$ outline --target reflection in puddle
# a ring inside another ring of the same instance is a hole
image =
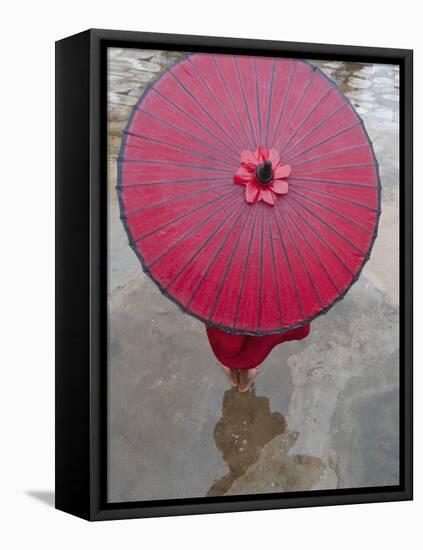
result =
[[[229,468],[229,473],[217,480],[209,490],[206,496],[221,496],[226,494],[236,482],[244,479],[246,487],[240,487],[241,493],[251,493],[262,492],[263,469],[272,477],[271,485],[273,492],[307,490],[313,487],[319,480],[324,468],[322,461],[318,458],[299,455],[288,455],[289,450],[298,438],[298,433],[289,431],[284,417],[278,412],[271,412],[268,397],[256,396],[254,392],[241,393],[233,389],[225,392],[222,407],[222,416],[216,425],[213,434],[216,446],[221,453]],[[273,452],[268,456],[262,451],[266,444],[278,437],[278,453]],[[256,474],[248,469],[259,461],[263,463],[259,470],[258,480],[254,479]]]

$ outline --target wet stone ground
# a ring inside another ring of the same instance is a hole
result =
[[[111,49],[109,53],[108,106],[108,204],[109,258],[108,469],[108,499],[113,502],[125,501],[391,485],[398,484],[398,194],[398,140],[399,72],[396,66],[314,61],[346,93],[364,121],[378,158],[383,189],[379,233],[370,259],[357,282],[342,301],[313,323],[311,335],[303,341],[280,345],[263,364],[253,391],[243,395],[230,388],[208,344],[203,325],[181,311],[161,294],[148,277],[143,274],[120,222],[116,192],[116,160],[124,127],[134,105],[148,83],[182,56],[175,52]]]

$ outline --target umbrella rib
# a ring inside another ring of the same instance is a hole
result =
[[[253,146],[249,136],[247,132],[244,124],[237,109],[230,89],[227,84],[225,79],[224,79],[219,66],[214,55],[213,54],[212,58],[216,67],[217,71],[224,86],[226,93],[230,100],[234,111],[237,117],[241,127],[243,129],[247,142],[252,150]]]
[[[353,225],[366,232],[369,232],[369,229],[359,223],[329,207],[310,197],[299,192],[300,191],[291,190],[291,192],[305,200],[306,200],[333,214],[343,220]]]
[[[323,118],[322,120],[313,127],[298,141],[293,145],[283,152],[288,155],[295,149],[305,140],[323,125],[339,112],[347,106],[347,103],[344,103],[341,105],[331,113]],[[288,159],[296,158],[299,154],[295,155],[297,156],[292,157],[288,157]]]
[[[170,221],[155,229],[142,236],[134,240],[137,242],[146,238],[170,225],[179,221],[204,208],[209,205],[214,203],[222,199],[230,196],[235,194],[235,189],[219,197],[214,198],[188,212],[184,213]],[[123,216],[124,220],[126,218]]]
[[[188,60],[191,64],[201,80],[205,88],[209,94],[214,100],[216,104],[219,108],[226,120],[237,136],[238,132],[233,124],[232,120],[230,119],[228,114],[216,96],[211,86],[207,85],[207,84],[203,77],[198,69],[192,61],[191,57],[188,57]],[[236,146],[241,147],[240,143],[236,143]]]
[[[319,240],[329,249],[338,260],[352,276],[355,276],[353,272],[332,247],[315,229],[306,218],[302,215],[300,211],[291,204],[291,202],[285,201],[294,211],[301,220],[308,226],[310,230],[315,236]],[[301,204],[297,201],[296,201],[299,206]]]
[[[314,157],[310,159],[307,159],[296,164],[292,164],[291,166],[292,168],[296,168],[305,164],[312,162],[321,160],[335,156],[340,153],[347,151],[348,151],[359,148],[366,148],[368,147],[368,143],[362,143],[364,144],[360,144],[347,147],[321,155]]]
[[[271,250],[273,269],[275,281],[276,290],[278,306],[279,314],[281,325],[283,325],[282,308],[281,308],[279,288],[276,262],[272,231],[271,226],[270,216],[268,216],[268,224],[269,238],[271,246]]]
[[[269,92],[268,108],[267,113],[266,131],[266,135],[265,146],[268,147],[269,128],[271,111],[272,100],[273,88],[274,81],[275,65],[275,60],[273,57],[272,62],[272,73]]]
[[[244,288],[245,284],[247,268],[251,251],[252,243],[258,212],[258,207],[255,210],[254,218],[250,235],[249,243],[247,251],[247,256],[243,268],[241,285],[237,300],[233,322],[233,328],[235,328],[238,316],[240,303]]]
[[[285,126],[285,131],[287,131],[291,123],[293,118],[297,112],[298,109],[310,87],[313,81],[314,77],[316,73],[316,69],[311,69],[311,75],[310,75],[306,85],[304,87],[300,96],[299,97],[293,110],[292,110],[288,120]],[[277,142],[274,147],[277,151],[282,146],[283,134],[281,134]]]
[[[351,204],[356,206],[361,207],[372,212],[377,212],[377,209],[370,207],[369,206],[353,200],[342,197],[339,197],[335,195],[314,189],[310,187],[300,185],[296,183],[291,183],[289,187],[297,187],[329,198]]]
[[[288,176],[286,179],[294,181],[307,182],[312,183],[333,185],[358,187],[376,189],[375,185],[357,183],[355,182],[344,182],[335,180],[331,180],[314,178],[305,178]]]
[[[204,218],[195,226],[190,230],[185,233],[180,237],[170,246],[160,254],[149,264],[147,266],[148,269],[152,268],[155,264],[159,261],[179,244],[189,237],[219,213],[226,209],[231,203],[226,202],[221,206],[215,210],[205,218]]]
[[[300,175],[302,173],[309,174],[313,172],[324,172],[333,171],[344,170],[352,168],[368,168],[377,166],[375,163],[364,163],[362,164],[356,164],[337,166],[326,167],[324,168],[307,169],[296,171],[295,172],[296,175]]]
[[[343,234],[333,227],[320,216],[311,210],[304,204],[293,197],[291,192],[289,200],[293,200],[322,223],[324,225],[339,236],[362,255],[366,256],[366,253],[363,251],[356,245],[347,237]]]
[[[360,120],[352,125],[344,129],[339,131],[325,139],[313,145],[306,149],[301,151],[292,157],[288,157],[290,158],[284,160],[284,163],[287,163],[296,158],[316,148],[349,131],[362,124]]]
[[[204,280],[212,268],[221,252],[231,235],[243,212],[242,209],[244,205],[242,203],[239,207],[240,212],[236,217],[230,229],[225,236],[208,265],[206,269],[202,274],[199,281],[196,286],[190,297],[189,301],[184,305],[187,310],[201,287]],[[224,224],[221,224],[220,228],[223,228]],[[235,208],[234,212],[237,210]]]
[[[255,134],[248,102],[247,101],[244,87],[241,78],[238,61],[236,56],[233,56],[233,59],[238,77],[239,82],[242,95],[249,122],[253,140],[255,143],[255,147],[258,147],[257,139]]]
[[[257,115],[259,138],[259,143],[262,144],[262,135],[261,118],[261,114],[259,96],[258,76],[257,73],[257,58],[255,57],[254,56],[253,61],[255,79],[256,97]]]
[[[222,127],[195,96],[175,74],[170,69],[169,73],[176,81],[179,85],[185,92],[200,108],[207,116],[210,120],[216,127],[217,129],[221,131],[232,144],[237,148],[240,146],[234,141],[233,137],[228,134],[226,130]],[[232,149],[234,152],[236,151]]]
[[[309,240],[301,229],[294,217],[289,215],[291,221],[295,226],[299,234],[306,243],[310,249],[312,251],[313,255],[320,265],[325,272],[328,278],[332,284],[337,293],[339,293],[338,287],[336,285],[326,267],[322,261],[312,245]],[[291,204],[286,202],[286,204],[293,212],[295,211]]]
[[[220,176],[218,177],[203,178],[187,179],[179,179],[163,180],[159,180],[154,182],[132,183],[134,184],[117,185],[115,189],[122,189],[124,190],[130,188],[135,188],[154,185],[184,184],[197,183],[195,184],[211,181],[222,181],[224,178],[224,176]]]
[[[225,270],[215,297],[211,310],[209,314],[208,318],[209,322],[213,316],[223,288],[223,286],[230,268],[235,258],[235,255],[242,237],[252,209],[248,209],[241,229],[230,257],[225,267]]]
[[[202,129],[209,135],[235,154],[238,152],[230,146],[224,141],[219,137],[211,131],[196,118],[189,113],[178,105],[172,100],[155,88],[150,88],[167,102]]]
[[[240,208],[244,205],[236,204],[232,210],[230,210],[223,220],[207,238],[190,258],[174,276],[170,282],[166,285],[165,290],[168,290],[175,282],[184,271],[195,259],[200,253],[222,228],[226,223],[229,218]],[[184,305],[184,310],[188,309]]]
[[[172,124],[158,116],[151,113],[141,108],[138,108],[138,111],[143,113],[157,121],[162,124],[182,134],[187,136],[196,141],[210,148],[232,160],[237,160],[239,159],[227,153],[224,149],[220,149],[217,147],[188,132],[177,126]]]
[[[183,163],[174,161],[170,161],[159,159],[132,159],[118,158],[117,161],[118,163],[139,164],[153,164],[186,167],[201,170],[210,171],[214,171],[223,172],[227,174],[232,174],[234,171],[218,167],[197,165],[189,163]]]
[[[285,226],[288,233],[290,239],[296,251],[302,265],[305,271],[307,276],[316,296],[319,303],[321,307],[325,307],[322,301],[319,293],[316,288],[308,268],[305,262],[302,254],[295,240],[287,222],[282,214],[281,210],[278,208],[277,210],[278,214]]]
[[[317,109],[329,94],[333,90],[330,87],[317,101],[313,107],[300,124],[296,129],[287,142],[286,142],[281,151],[281,155],[283,155],[287,149],[288,146],[292,141],[298,133],[304,126]]]
[[[300,298],[296,280],[294,274],[292,266],[288,256],[284,239],[282,235],[281,230],[276,218],[276,214],[274,210],[272,211],[274,218],[275,222],[284,254],[288,266],[295,291],[297,301],[302,317],[302,321],[306,320],[305,319],[302,303]]]
[[[294,73],[296,72],[296,62],[292,63],[292,64],[287,86],[285,89],[284,97],[279,113],[274,129],[271,144],[271,148],[273,148],[274,141],[280,124],[282,115],[284,112],[292,82]]]
[[[262,209],[261,221],[260,244],[259,270],[259,290],[258,301],[257,330],[259,330],[261,323],[261,314],[262,298],[263,276],[263,251],[264,229],[264,209]]]
[[[124,133],[133,137],[137,139],[142,139],[163,145],[175,148],[176,149],[202,158],[206,158],[223,164],[230,167],[233,167],[233,165],[223,160],[201,152],[190,149],[185,148],[179,145],[161,140],[152,137],[133,133],[134,132],[126,131]],[[131,144],[132,145],[126,144],[127,147],[133,147],[142,150],[142,147]]]
[[[199,191],[193,193],[189,193],[175,197],[159,202],[155,203],[151,203],[147,206],[143,207],[127,212],[126,213],[126,218],[139,213],[143,212],[166,205],[182,200],[187,199],[201,195],[205,193],[211,192],[228,187],[233,185],[226,183],[221,185],[199,190]]]

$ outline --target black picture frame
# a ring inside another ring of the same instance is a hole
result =
[[[56,508],[88,520],[99,520],[347,504],[412,500],[412,385],[413,337],[412,302],[413,297],[412,258],[413,81],[413,50],[177,35],[92,29],[58,41],[56,48]],[[392,64],[400,66],[400,484],[396,486],[240,496],[192,498],[111,504],[106,501],[106,361],[107,357],[106,274],[106,130],[106,53],[109,46],[191,51],[251,54]]]

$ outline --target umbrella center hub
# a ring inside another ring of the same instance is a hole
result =
[[[266,161],[261,163],[257,165],[256,170],[256,176],[259,181],[262,185],[266,185],[270,183],[272,181],[273,177],[273,173],[272,164],[270,160],[266,160]]]

